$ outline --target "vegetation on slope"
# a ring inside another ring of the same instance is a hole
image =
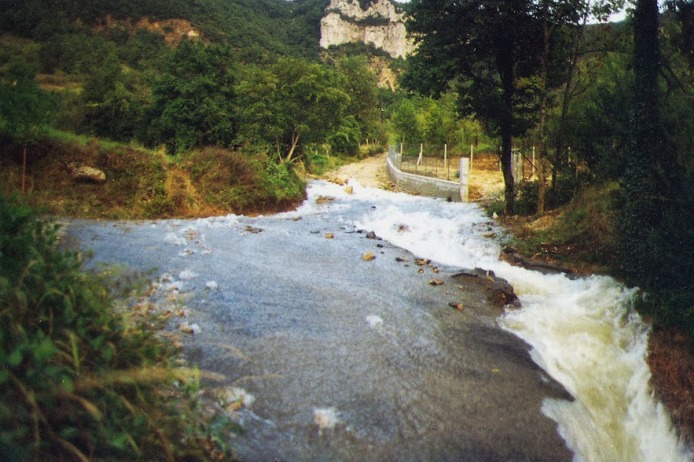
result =
[[[191,377],[173,367],[174,351],[154,335],[150,327],[153,319],[137,319],[138,310],[118,310],[109,290],[117,282],[82,270],[78,254],[61,252],[56,246],[56,228],[42,221],[31,211],[0,197],[0,380],[0,459],[17,461],[44,460],[144,460],[149,461],[204,460],[223,455],[223,442],[213,439],[210,424],[204,423],[194,398],[195,384]]]
[[[153,151],[138,147],[54,133],[62,138],[46,138],[29,147],[28,170],[25,193],[21,198],[23,202],[56,216],[119,219],[137,219],[179,217],[197,217],[232,213],[251,214],[284,210],[298,204],[304,197],[304,183],[290,165],[277,165],[261,153],[252,156],[213,147],[190,151],[174,157],[159,151]],[[19,192],[22,181],[21,148],[14,143],[6,140],[2,145],[0,163],[4,174],[0,184],[0,190],[6,196]],[[106,176],[106,183],[98,184],[75,180],[71,173],[75,166],[86,165],[102,170]]]
[[[591,2],[518,2],[524,11],[507,11],[508,19],[525,21],[506,44],[485,36],[491,30],[498,39],[498,27],[445,28],[444,33],[426,35],[442,25],[439,7],[426,0],[413,0],[406,9],[417,17],[421,40],[447,40],[451,46],[420,46],[421,55],[396,64],[405,68],[406,91],[382,91],[365,47],[351,46],[318,54],[319,21],[327,0],[231,0],[108,2],[102,0],[49,2],[0,0],[0,113],[2,193],[20,192],[28,203],[42,205],[54,214],[118,218],[137,218],[256,212],[291,206],[304,196],[299,171],[317,172],[334,163],[337,155],[359,156],[364,143],[372,150],[382,149],[389,139],[413,148],[422,145],[437,152],[446,144],[451,155],[503,148],[505,173],[509,174],[511,151],[537,152],[536,176],[514,185],[516,189],[494,210],[541,215],[526,226],[529,253],[551,258],[574,258],[602,267],[647,291],[640,310],[651,317],[658,329],[675,329],[694,339],[694,300],[691,214],[694,209],[693,70],[691,2],[670,0],[665,14],[619,25],[585,26]],[[76,164],[102,168],[108,179],[104,185],[76,183],[67,174]],[[479,9],[450,11],[455,24],[492,24],[498,17],[467,17],[484,11],[489,2],[478,0]],[[645,94],[660,107],[660,117],[643,110]],[[509,52],[519,65],[510,70],[505,59],[488,60]],[[545,225],[547,211],[558,217],[553,228]],[[181,38],[192,27],[202,38]],[[461,44],[474,47],[474,53],[460,53]],[[660,28],[642,27],[659,19]],[[660,36],[638,36],[645,30]]]

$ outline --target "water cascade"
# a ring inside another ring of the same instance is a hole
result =
[[[429,201],[427,205],[415,206],[416,199],[403,199],[365,216],[358,222],[360,227],[374,230],[380,236],[420,256],[444,263],[468,268],[481,267],[492,270],[512,284],[522,303],[522,309],[509,309],[498,320],[499,325],[531,344],[533,360],[558,381],[576,398],[573,402],[546,399],[542,411],[558,423],[560,433],[574,453],[575,461],[643,461],[687,461],[693,457],[679,440],[662,405],[655,401],[649,389],[650,371],[645,361],[648,344],[648,328],[632,308],[634,291],[605,276],[570,279],[563,275],[546,275],[498,261],[499,247],[479,231],[487,221],[479,209],[471,205]],[[404,224],[411,232],[400,232]]]
[[[309,183],[308,200],[296,211],[267,217],[228,216],[197,220],[165,220],[150,222],[71,222],[69,233],[84,248],[93,250],[95,261],[124,264],[145,271],[157,266],[163,302],[185,313],[187,355],[212,377],[209,391],[224,402],[238,403],[244,434],[233,442],[241,460],[266,461],[483,461],[516,460],[559,461],[571,459],[592,462],[681,462],[692,457],[679,441],[666,413],[650,394],[646,356],[648,329],[631,308],[632,290],[603,275],[574,280],[561,275],[544,275],[499,262],[500,246],[492,234],[502,234],[478,207],[353,186],[349,192],[334,184],[316,181]],[[447,306],[457,287],[446,277],[462,268],[484,267],[511,282],[523,306],[500,313],[484,301],[460,311]],[[441,270],[441,274],[415,266],[412,255],[432,260]],[[446,279],[446,285],[434,287],[427,282],[431,276]],[[373,231],[382,242],[358,231]]]

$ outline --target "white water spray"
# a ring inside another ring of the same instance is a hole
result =
[[[574,452],[576,461],[680,462],[690,460],[692,456],[679,440],[662,405],[656,402],[649,390],[650,372],[646,363],[648,328],[630,307],[634,291],[624,287],[611,278],[595,276],[573,281],[562,275],[546,275],[498,262],[499,246],[491,239],[483,237],[489,223],[478,207],[467,204],[454,204],[356,187],[354,195],[344,194],[334,187],[318,183],[313,186],[312,195],[326,194],[339,196],[341,200],[365,200],[373,202],[375,209],[356,223],[358,227],[370,231],[418,256],[431,259],[439,263],[469,268],[480,267],[493,270],[513,285],[523,305],[522,309],[508,311],[497,320],[501,326],[522,338],[531,345],[533,359],[575,397],[574,402],[546,399],[542,411],[558,423],[559,432]]]

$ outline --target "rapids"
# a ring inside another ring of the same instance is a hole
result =
[[[585,461],[676,462],[690,459],[661,405],[654,400],[648,388],[649,371],[645,363],[648,329],[631,308],[633,291],[602,275],[573,280],[560,275],[544,275],[499,262],[500,245],[488,232],[495,227],[477,206],[410,196],[353,185],[353,195],[334,184],[314,180],[308,187],[308,199],[297,211],[266,217],[229,216],[198,220],[167,220],[148,222],[72,222],[67,234],[82,248],[94,251],[94,262],[120,263],[139,271],[155,267],[166,299],[188,309],[196,333],[185,342],[188,358],[218,376],[206,385],[213,389],[228,387],[246,399],[237,417],[246,431],[232,441],[241,460],[450,461],[567,460]],[[513,284],[523,307],[494,313],[475,295],[458,294],[450,282],[440,288],[426,284],[433,276],[445,279],[459,268],[488,268]],[[414,257],[429,258],[435,264],[422,275],[412,263]],[[463,298],[466,308],[461,313],[446,306],[453,297]],[[372,231],[383,240],[367,239],[362,231]],[[367,251],[377,258],[370,260],[361,258]]]

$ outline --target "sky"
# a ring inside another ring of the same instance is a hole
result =
[[[619,22],[624,20],[626,16],[626,12],[623,10],[610,16],[610,22]],[[411,1],[409,0],[392,0],[398,3],[408,3]]]

